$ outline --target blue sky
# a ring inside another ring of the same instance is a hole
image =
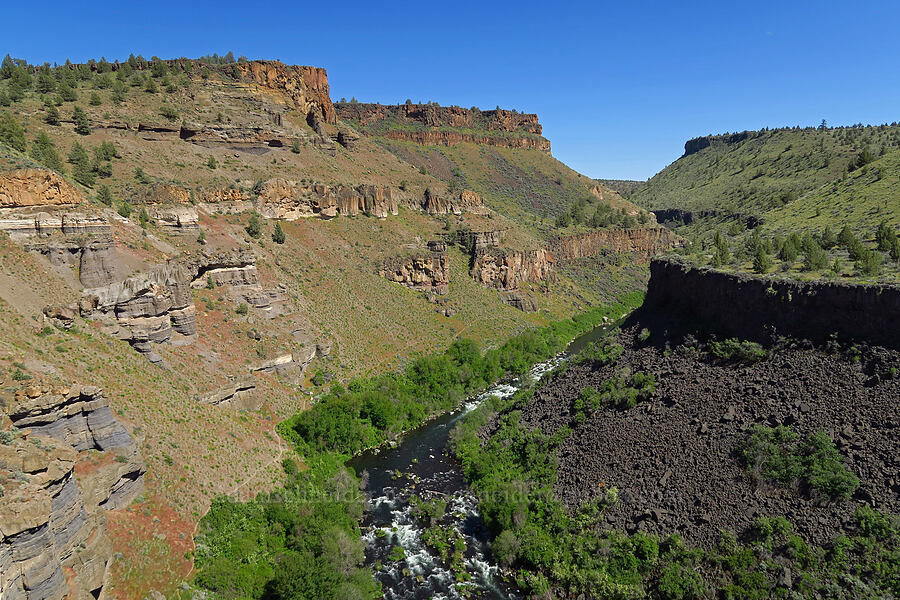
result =
[[[327,67],[333,97],[396,103],[408,99],[490,108],[497,106],[538,113],[556,157],[591,177],[645,179],[682,154],[684,140],[709,133],[787,125],[873,123],[900,121],[900,1],[866,1],[570,2],[289,2],[231,2],[133,3],[91,2],[88,9],[69,2],[13,3],[5,7],[0,52],[38,62],[84,61],[89,58],[125,59],[129,53],[170,57],[225,53]]]

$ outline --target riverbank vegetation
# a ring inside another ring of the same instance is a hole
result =
[[[395,438],[402,431],[423,424],[429,417],[457,407],[464,399],[505,376],[523,374],[535,364],[564,350],[569,341],[605,321],[616,319],[641,304],[644,293],[632,293],[609,305],[595,308],[579,316],[515,336],[498,347],[482,353],[476,342],[460,339],[443,353],[418,358],[403,372],[353,380],[345,386],[335,384],[311,409],[297,414],[280,425],[278,430],[292,443],[307,468],[299,469],[291,457],[282,462],[288,481],[280,490],[243,503],[223,497],[217,499],[201,522],[197,538],[195,583],[222,599],[381,598],[382,592],[369,570],[363,567],[363,547],[358,528],[365,504],[358,477],[343,464],[353,453]],[[421,514],[434,521],[427,544],[457,569],[463,563],[459,538],[437,524],[439,506],[422,505]]]

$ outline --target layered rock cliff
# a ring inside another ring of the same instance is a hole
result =
[[[646,260],[664,251],[679,247],[683,244],[682,240],[670,230],[660,227],[650,228],[612,229],[599,230],[588,233],[559,237],[552,241],[550,248],[558,260],[570,260],[597,255],[606,250],[618,253],[632,253]]]
[[[257,201],[257,211],[265,217],[290,220],[315,216],[328,218],[340,215],[349,215],[368,214],[380,218],[398,214],[398,201],[394,191],[390,187],[371,185],[362,185],[354,187],[339,185],[309,184],[279,179],[264,182]]]
[[[464,190],[456,194],[452,194],[449,198],[438,195],[429,188],[427,188],[424,194],[424,200],[422,205],[422,209],[429,214],[433,215],[442,214],[451,214],[460,215],[465,212],[477,214],[485,214],[489,211],[485,206],[482,198],[475,192],[468,190]]]
[[[158,362],[162,359],[153,349],[153,345],[171,341],[175,334],[188,339],[196,334],[196,310],[191,293],[191,287],[195,282],[211,280],[216,284],[251,288],[257,290],[259,283],[254,256],[248,251],[239,250],[214,254],[201,254],[179,258],[146,272],[133,275],[123,280],[101,288],[91,289],[78,306],[83,317],[104,320],[110,327],[110,332],[129,343],[153,362]]]
[[[470,273],[474,280],[483,285],[503,290],[515,290],[523,283],[540,283],[550,279],[556,259],[551,250],[544,248],[528,251],[510,251],[493,248],[488,248],[476,252]]]
[[[449,258],[446,253],[446,245],[442,242],[429,242],[428,248],[429,252],[416,255],[399,257],[388,260],[379,267],[378,273],[389,280],[415,290],[443,294],[449,291],[450,276],[449,269]]]
[[[900,287],[888,285],[869,285],[828,282],[804,282],[723,272],[695,266],[670,258],[653,260],[650,266],[651,276],[644,308],[682,317],[699,326],[742,339],[769,342],[777,336],[788,336],[824,342],[834,335],[841,339],[861,341],[900,349]]]
[[[368,135],[377,135],[394,139],[411,141],[425,145],[443,145],[450,146],[464,142],[513,148],[533,148],[550,153],[550,141],[541,137],[542,129],[536,114],[527,114],[499,109],[484,111],[453,106],[443,107],[433,104],[418,104],[388,105],[365,103],[336,103],[335,107],[338,117],[357,124],[362,132]]]
[[[281,94],[306,115],[308,120],[317,120],[334,125],[337,120],[335,109],[331,102],[326,69],[307,66],[287,65],[278,61],[257,60],[235,63],[222,67],[223,71],[242,81],[249,82]]]
[[[0,396],[0,428],[5,420],[14,427],[5,430],[0,449],[0,470],[4,491],[0,499],[0,591],[4,598],[19,600],[59,600],[65,597],[82,600],[99,597],[104,587],[109,564],[113,558],[112,545],[105,531],[106,511],[124,507],[141,492],[145,469],[138,445],[114,418],[98,387],[56,387],[44,384],[32,384],[27,387]],[[75,470],[84,459],[92,462],[92,468]],[[113,460],[94,460],[104,455],[115,455]]]

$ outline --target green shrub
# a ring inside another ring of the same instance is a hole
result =
[[[259,239],[262,234],[262,225],[261,220],[258,214],[254,213],[250,217],[247,226],[246,225],[245,230],[249,236],[255,239]]]
[[[248,309],[249,311],[248,305],[245,303],[240,303],[235,309],[235,313],[239,315],[244,315],[248,314]]]
[[[767,355],[766,351],[760,344],[748,341],[742,341],[735,338],[730,338],[723,341],[714,341],[709,344],[709,348],[712,355],[721,360],[748,363],[754,363],[765,359]]]
[[[832,499],[849,499],[860,483],[857,477],[844,465],[840,454],[831,439],[822,431],[800,438],[793,430],[784,426],[774,427],[756,426],[740,451],[751,473],[770,479],[782,485],[790,485],[796,481],[802,481],[809,488]]]
[[[280,244],[284,244],[286,240],[286,236],[284,231],[281,226],[280,222],[276,222],[275,226],[273,230],[272,237],[273,242]]]

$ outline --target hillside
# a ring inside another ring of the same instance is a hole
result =
[[[629,196],[630,200],[648,209],[673,212],[670,217],[662,220],[684,221],[686,217],[675,211],[686,211],[702,216],[722,216],[761,217],[766,212],[787,205],[826,184],[839,180],[854,168],[900,146],[900,127],[892,125],[837,128],[775,129],[704,137],[690,140],[685,144],[685,154],[653,177]]]

